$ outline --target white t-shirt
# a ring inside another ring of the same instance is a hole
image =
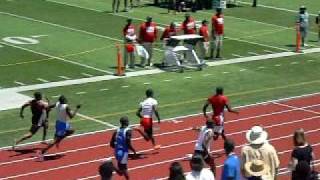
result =
[[[69,104],[60,104],[58,101],[56,104],[57,116],[57,120],[59,120],[65,122],[68,120],[68,117],[66,109],[67,109],[68,105]]]
[[[158,105],[157,99],[156,101],[154,98],[148,98],[146,99],[140,103],[140,107],[142,108],[142,116],[146,118],[152,118],[153,112],[154,114],[153,110],[153,107]]]
[[[203,168],[199,174],[199,172],[195,172],[193,171],[187,174],[186,179],[187,180],[215,180],[213,173],[208,169]]]
[[[202,145],[204,142],[205,138],[207,135],[212,136],[213,132],[213,130],[209,128],[205,127],[207,126],[202,126],[204,127],[201,127],[199,135],[195,145],[195,150],[203,151],[203,149]],[[212,144],[212,138],[211,138],[207,148],[210,153],[211,142]]]

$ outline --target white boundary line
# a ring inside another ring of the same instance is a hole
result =
[[[288,97],[271,100],[265,101],[260,102],[246,105],[234,107],[237,109],[243,108],[252,107],[260,105],[264,105],[269,104],[274,102],[278,102],[292,100],[300,98],[308,97],[313,96],[320,95],[320,92],[315,92],[317,93],[312,93],[301,95]],[[70,136],[69,137],[69,138],[78,137],[86,135],[91,135],[93,134],[106,132],[115,130],[113,127],[112,129],[108,129],[95,131],[85,133],[77,134]],[[197,116],[201,115],[203,113],[194,113],[196,114],[192,114],[168,118],[161,121],[171,121],[173,120],[185,118]],[[36,141],[32,142],[21,144],[18,146],[17,147],[27,146],[29,145],[38,144],[42,142],[43,141]],[[0,150],[2,150],[11,148],[11,146],[4,146],[6,147],[1,147]],[[134,124],[131,126],[138,126],[141,124]],[[50,139],[46,141],[52,141],[52,139]]]
[[[273,102],[273,104],[280,105],[278,106],[288,107],[288,108],[300,110],[311,113],[318,115],[320,115],[320,112],[312,111],[314,110],[309,110],[305,108],[301,108],[285,104],[277,102]]]
[[[114,125],[107,122],[96,119],[79,113],[77,113],[77,117],[78,116],[85,119],[99,123],[110,127],[112,128],[116,128],[117,126]]]
[[[109,74],[113,74],[112,72],[104,70],[87,65],[79,63],[74,61],[68,60],[67,59],[55,56],[49,54],[36,51],[26,48],[22,47],[7,43],[3,42],[0,42],[0,44],[1,44],[12,47],[26,51],[30,52],[44,56],[59,60],[64,62],[76,65],[90,69],[95,70],[101,72],[107,73]],[[1,11],[0,13],[1,15]]]

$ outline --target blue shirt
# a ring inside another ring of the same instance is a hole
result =
[[[115,151],[117,152],[121,151],[125,153],[127,153],[129,151],[126,138],[127,134],[127,130],[128,132],[129,128],[119,128],[116,135],[115,146]]]
[[[226,160],[225,159],[222,175],[221,180],[230,180],[227,178],[232,178],[234,180],[239,180],[241,179],[240,172],[240,160],[237,155],[233,154],[230,154]]]

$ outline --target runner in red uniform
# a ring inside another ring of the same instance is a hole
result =
[[[206,102],[203,107],[203,113],[206,118],[209,119],[209,117],[207,114],[207,108],[210,104],[212,107],[213,111],[212,120],[213,120],[215,124],[214,131],[215,136],[214,137],[215,141],[216,140],[220,134],[225,141],[226,137],[224,131],[224,108],[227,108],[228,111],[234,113],[238,114],[238,111],[233,110],[229,104],[228,97],[223,95],[223,88],[221,87],[217,87],[216,90],[216,94],[208,98]]]

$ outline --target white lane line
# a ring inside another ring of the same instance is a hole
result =
[[[166,82],[171,82],[173,80],[169,79],[167,79],[162,81]]]
[[[292,109],[301,110],[307,112],[314,113],[312,114],[320,115],[320,112],[315,111],[304,108],[297,107],[295,106],[289,105],[282,103],[276,102],[274,102],[272,103],[280,106],[287,107]]]
[[[131,86],[125,85],[120,87],[125,88],[127,88]]]
[[[51,96],[53,98],[57,98],[61,96],[59,95],[55,95]]]
[[[0,42],[1,44],[5,44],[5,45],[9,46],[26,51],[30,52],[44,56],[48,57],[65,62],[71,64],[77,65],[83,67],[101,72],[107,73],[109,74],[113,74],[112,72],[104,70],[97,68],[84,64],[69,60],[67,60],[67,59],[55,56],[45,53],[36,51],[26,48],[22,47],[7,43],[3,42]],[[1,11],[0,13],[1,15]]]
[[[118,127],[110,123],[108,123],[104,121],[99,120],[85,115],[78,113],[77,114],[78,116],[82,118],[96,122],[110,127],[112,128],[116,128]]]
[[[241,69],[238,71],[242,72],[247,71],[247,69]]]
[[[238,109],[252,107],[260,106],[275,102],[280,102],[292,100],[302,98],[316,96],[320,95],[320,91],[315,93],[311,93],[302,95],[294,96],[283,98],[275,99],[251,104],[240,106],[235,107],[235,109]],[[95,131],[77,134],[69,136],[69,138],[74,138],[94,134],[107,132],[115,130],[115,127],[111,129],[99,130]],[[196,114],[192,114],[186,115],[173,117],[162,120],[163,121],[170,121],[178,119],[188,118],[198,116],[202,114],[203,113],[194,113]],[[242,120],[259,117],[262,117],[270,115],[279,114],[288,112],[295,111],[294,109],[289,109],[291,110],[287,110],[260,115],[252,117],[243,118]],[[43,141],[33,141],[35,142],[24,143],[17,146],[18,147],[22,147],[41,143]],[[3,146],[5,147],[0,147],[0,150],[4,150],[9,149],[13,146]],[[315,104],[313,105],[303,107],[305,108],[316,107],[320,105],[320,104]],[[130,127],[140,126],[140,124],[134,124]],[[226,124],[230,123],[233,121],[231,120],[232,121],[227,121]],[[51,141],[54,139],[49,139],[46,141]],[[233,120],[234,122],[238,120]]]
[[[280,64],[275,64],[274,66],[276,67],[280,67],[282,65]]]
[[[34,35],[30,37],[34,38],[47,37],[49,36],[47,35]]]
[[[184,77],[184,79],[192,79],[192,77],[186,76],[188,77]]]
[[[241,58],[245,57],[237,54],[236,54],[232,54],[232,56],[240,58]]]
[[[269,50],[264,50],[264,52],[271,53],[276,53],[276,52]]]
[[[86,73],[80,73],[83,75],[87,77],[93,77],[93,75]]]
[[[259,66],[258,69],[264,69],[267,68],[263,66]]]
[[[77,92],[74,94],[79,95],[86,94],[88,92],[81,91],[83,92]]]
[[[148,82],[146,82],[142,84],[146,85],[150,85],[152,83]]]
[[[314,62],[314,60],[306,60],[309,62]]]
[[[257,56],[261,54],[259,54],[254,52],[248,52],[248,54]]]
[[[104,89],[99,89],[99,91],[108,91],[110,89],[106,88],[102,88]]]
[[[63,79],[67,80],[72,79],[66,76],[57,76]]]
[[[223,74],[229,74],[231,72],[225,72],[227,71],[223,72]]]
[[[49,81],[41,78],[37,78],[37,80],[43,82],[43,83],[47,83],[51,81]]]
[[[201,76],[205,77],[210,76],[213,74],[204,74]]]
[[[299,64],[299,62],[292,62],[289,64],[294,65]]]
[[[22,86],[27,85],[19,81],[14,81],[14,83]]]

